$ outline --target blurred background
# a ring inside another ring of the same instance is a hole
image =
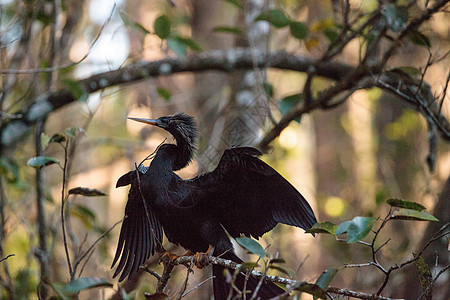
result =
[[[264,135],[293,105],[286,99],[301,92],[307,78],[306,73],[272,69],[256,69],[227,72],[179,73],[116,86],[80,97],[78,101],[54,111],[26,136],[13,145],[1,148],[1,241],[0,258],[16,254],[0,263],[0,296],[5,299],[37,299],[36,289],[43,275],[50,282],[69,282],[70,277],[61,231],[61,208],[63,172],[57,163],[37,171],[26,163],[33,156],[55,157],[63,166],[67,150],[65,191],[75,187],[87,187],[105,192],[106,196],[65,195],[68,248],[73,261],[123,217],[128,188],[114,188],[117,179],[154,151],[163,140],[173,141],[165,131],[127,120],[128,116],[154,118],[183,111],[195,117],[200,131],[196,161],[178,173],[186,179],[214,169],[224,149],[232,145],[257,145]],[[24,1],[2,0],[0,4],[1,111],[3,123],[29,105],[37,96],[66,87],[77,89],[76,80],[117,69],[142,60],[151,61],[203,51],[248,47],[262,51],[281,50],[318,60],[331,42],[322,29],[339,24],[339,1],[282,1],[164,0],[140,1],[136,0]],[[430,172],[426,162],[429,146],[427,123],[421,115],[381,89],[373,88],[356,92],[344,103],[332,109],[314,111],[291,123],[272,143],[262,158],[284,176],[308,199],[319,221],[327,221],[337,224],[357,216],[385,217],[390,208],[385,202],[388,198],[399,198],[420,203],[441,220],[431,226],[428,222],[392,221],[383,229],[381,242],[392,239],[380,252],[381,263],[388,267],[412,257],[450,217],[449,194],[450,155],[448,142],[439,139],[434,173]],[[286,260],[285,266],[295,271],[294,279],[313,283],[326,268],[368,262],[371,258],[369,249],[360,245],[338,242],[334,236],[319,234],[314,237],[297,228],[279,225],[259,241],[269,252]],[[443,95],[442,113],[448,117],[450,108],[446,80],[449,70],[450,20],[444,12],[436,15],[422,27],[431,41],[432,49],[413,44],[404,48],[388,63],[394,66],[406,66],[423,71],[432,54],[443,59],[428,66],[424,78],[435,95]],[[88,254],[90,259],[82,268],[82,277],[105,277],[114,287],[81,292],[80,298],[121,298],[110,268],[121,226],[117,226],[103,237]],[[375,293],[385,278],[379,270],[367,268],[345,268],[334,278],[333,286],[369,293]],[[422,293],[416,269],[413,264],[393,273],[382,295],[415,300]],[[264,21],[253,22],[261,12],[275,7],[308,27],[308,35],[303,39],[293,38],[289,28],[277,28]],[[423,255],[434,275],[450,261],[445,238],[432,244]],[[132,298],[143,299],[143,292],[155,291],[156,279],[148,274],[141,273],[123,286]],[[335,60],[355,67],[360,62],[363,43],[356,38],[345,46]],[[350,18],[358,18],[378,8],[378,1],[352,0],[349,4]],[[166,290],[175,297],[182,286],[186,273],[185,267],[177,267]],[[211,299],[212,290],[210,281],[185,297],[189,299]],[[156,33],[155,20],[170,21],[172,39],[163,39]],[[447,271],[436,283],[437,299],[449,299]],[[188,289],[210,277],[210,270],[195,270],[190,279]],[[57,133],[65,135],[69,142],[51,143],[43,149],[41,136],[51,137]],[[330,86],[332,80],[316,77],[312,83],[313,94]],[[8,72],[4,70],[34,70],[65,65],[53,72]],[[150,268],[161,272],[157,259],[150,258]],[[166,248],[181,254],[185,251],[166,244]],[[65,130],[71,127],[83,128],[70,135]],[[413,8],[410,16],[417,15],[420,10]],[[44,219],[45,232],[38,232]],[[40,244],[42,235],[46,236],[45,245]],[[417,1],[417,6],[423,7],[425,1]],[[301,299],[310,299],[311,295],[302,295]]]

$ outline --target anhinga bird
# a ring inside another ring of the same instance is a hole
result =
[[[194,252],[204,253],[213,251],[215,255],[239,263],[243,261],[235,255],[232,244],[227,233],[232,237],[247,236],[260,237],[280,223],[296,226],[307,230],[317,221],[308,202],[286,179],[256,156],[262,155],[258,150],[250,147],[236,147],[225,150],[216,170],[185,181],[173,172],[188,166],[193,157],[197,132],[193,118],[183,113],[179,113],[154,120],[135,118],[130,119],[159,127],[171,133],[176,140],[176,144],[162,144],[158,149],[149,167],[141,167],[120,177],[116,187],[131,185],[125,210],[125,216],[121,230],[117,249],[112,266],[120,259],[114,277],[122,272],[119,282],[128,276],[133,276],[149,256],[162,249],[161,245],[163,230],[169,241]],[[235,292],[227,282],[224,273],[224,266],[213,265],[213,275],[214,295],[216,300],[226,299],[231,291]],[[264,282],[257,295],[262,299],[272,298],[285,291],[271,282]],[[259,280],[250,276],[245,287],[248,292],[255,289]],[[234,283],[240,290],[244,288],[245,276],[239,275]]]

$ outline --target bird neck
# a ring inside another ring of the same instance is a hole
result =
[[[173,164],[173,170],[176,171],[181,169],[185,167],[191,162],[195,148],[193,140],[191,140],[187,141],[186,138],[178,134],[174,134],[175,139],[177,144],[176,147],[177,147],[176,154]]]
[[[192,159],[193,155],[193,149],[189,145],[185,144],[181,146],[177,145],[177,154],[173,163],[173,170],[176,171],[181,169],[185,167],[189,164]]]
[[[156,155],[152,161],[150,167],[152,171],[159,173],[172,173],[172,171],[176,171],[181,169],[188,165],[192,158],[194,150],[190,144],[177,142],[177,145],[171,144],[163,144],[157,151]]]
[[[175,162],[177,158],[177,154],[178,150],[176,145],[170,144],[163,144],[158,150],[150,165],[149,171],[152,171],[149,173],[159,174],[158,176],[164,173],[172,173]]]

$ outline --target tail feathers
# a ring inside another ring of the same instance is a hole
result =
[[[225,267],[218,265],[213,265],[213,276],[214,296],[215,300],[237,299],[235,297],[240,294],[228,283],[224,274]],[[246,283],[246,278],[244,274],[239,274],[234,283],[235,287],[240,291],[243,291],[245,285],[245,289],[248,293],[246,298],[251,298],[251,296],[259,284],[260,279],[250,276],[249,277]],[[285,292],[283,289],[271,282],[264,281],[258,291],[256,299],[270,299],[279,295]],[[227,252],[220,258],[228,259],[238,263],[243,261],[233,253]],[[230,274],[234,274],[234,270],[229,269]]]

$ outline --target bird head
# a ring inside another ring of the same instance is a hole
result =
[[[197,133],[196,125],[194,119],[189,115],[181,113],[161,117],[156,119],[133,118],[131,116],[129,119],[139,122],[159,127],[167,131],[172,134],[176,141],[179,149],[177,155],[174,165],[173,170],[178,170],[186,166],[192,159],[195,148],[195,140]]]

